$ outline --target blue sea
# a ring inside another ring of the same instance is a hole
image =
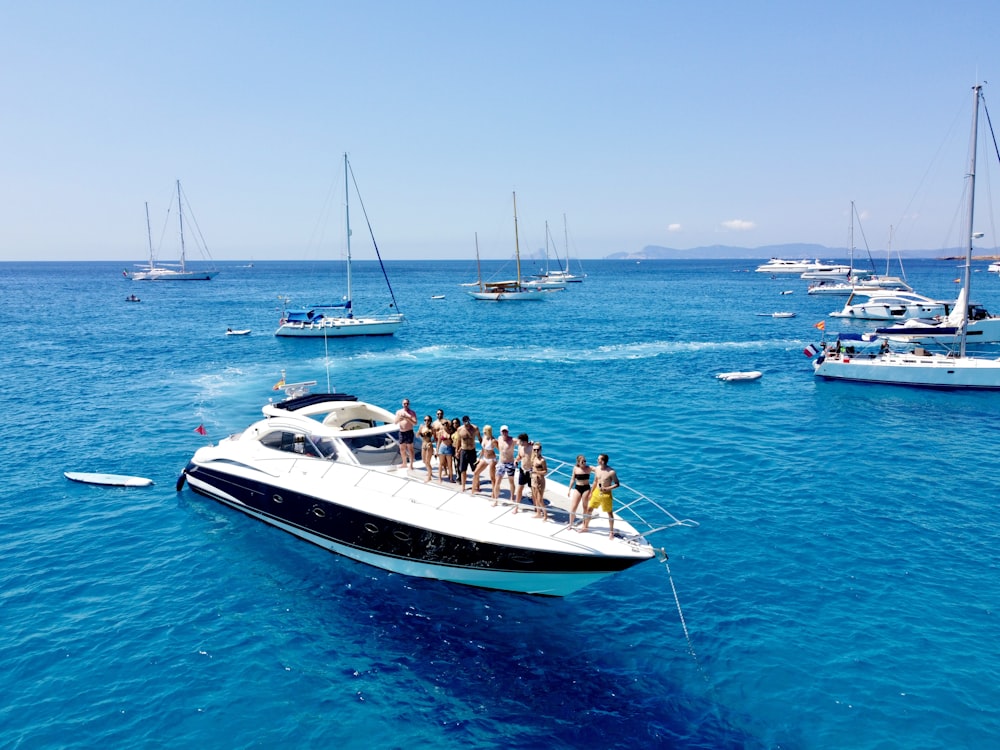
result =
[[[125,280],[117,263],[0,263],[2,433],[6,474],[0,505],[0,746],[10,748],[312,747],[379,748],[981,748],[1000,739],[1000,583],[997,448],[1000,443],[1000,394],[944,392],[818,381],[802,349],[822,337],[814,325],[845,299],[808,297],[802,279],[755,274],[750,261],[590,261],[587,281],[538,304],[475,303],[458,285],[475,279],[473,262],[389,262],[389,277],[407,323],[394,338],[328,341],[274,338],[283,295],[302,305],[339,300],[345,285],[341,263],[303,262],[224,263],[212,282],[140,283]],[[437,409],[539,438],[553,458],[608,453],[622,480],[698,526],[666,530],[653,539],[670,553],[562,599],[530,597],[403,577],[338,557],[174,485],[194,450],[255,422],[284,371],[288,381],[312,380],[394,409],[405,396],[422,416]],[[959,270],[953,261],[910,261],[906,273],[918,292],[953,299]],[[381,309],[387,294],[376,263],[355,264],[357,312]],[[146,489],[103,488],[67,482],[66,470],[141,475],[156,481]],[[1000,312],[1000,279],[977,262],[972,299]],[[716,373],[760,369],[758,382],[724,383]],[[253,329],[248,337],[226,337],[226,327]],[[791,320],[764,316],[778,310],[798,313]],[[844,324],[827,317],[827,336]]]

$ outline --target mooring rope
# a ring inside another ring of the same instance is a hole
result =
[[[672,572],[669,565],[668,557],[665,551],[661,547],[659,554],[661,561],[666,569],[675,601],[679,617],[688,647],[689,652],[697,664],[698,660],[682,609],[677,589],[672,576]]]

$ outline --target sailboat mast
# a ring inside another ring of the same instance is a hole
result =
[[[485,290],[482,278],[480,260],[479,250],[478,245],[478,234],[477,231],[474,235],[475,239],[476,256],[477,266],[477,276],[479,287],[480,292],[484,292]]]
[[[151,238],[151,230],[148,206],[148,200],[145,204],[145,209],[147,225],[147,233],[149,250],[150,264],[150,271],[152,271],[154,263],[153,248]]]
[[[350,212],[349,207],[349,182],[348,175],[349,169],[348,156],[345,151],[344,158],[345,186],[345,208],[346,230],[347,254],[347,317],[353,317],[352,292],[352,273],[351,250]]]
[[[517,279],[518,288],[521,286],[521,271],[519,249],[518,228],[517,224],[516,201],[516,192],[513,192],[513,199],[514,222],[515,232],[515,249],[516,257]]]
[[[179,179],[176,181],[178,200],[178,209],[180,240],[180,268],[181,272],[185,272],[185,254],[184,231],[182,206],[181,187]]]
[[[550,272],[549,263],[549,229],[547,219],[545,222],[545,274],[547,278]]]
[[[978,115],[982,84],[977,84],[973,87],[974,97],[974,104],[970,150],[970,156],[967,217],[966,222],[966,236],[967,246],[966,261],[964,271],[964,280],[965,300],[962,306],[960,330],[960,347],[959,356],[964,357],[966,353],[966,345],[968,321],[968,303],[970,299],[971,265],[973,249],[975,185],[975,178],[977,158],[978,123]]]
[[[569,253],[568,246],[568,233],[566,215],[564,212],[563,216],[564,222],[564,235],[565,261],[566,262],[565,269],[566,274],[570,273]]]
[[[854,239],[854,226],[855,204],[853,200],[851,202],[851,220],[849,234],[849,281],[854,282],[853,273]]]

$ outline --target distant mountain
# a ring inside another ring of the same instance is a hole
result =
[[[706,246],[688,249],[677,249],[650,245],[634,253],[620,252],[605,256],[606,259],[738,259],[758,259],[765,261],[772,257],[791,259],[800,259],[804,258],[826,260],[847,258],[849,253],[848,248],[832,248],[815,244],[795,243],[750,248],[720,245]],[[928,250],[904,250],[898,252],[905,258],[964,258],[963,250],[957,248]],[[996,256],[999,249],[976,248],[977,258],[988,259]],[[885,250],[872,251],[874,257],[885,257]],[[860,261],[861,257],[856,248],[854,257]]]

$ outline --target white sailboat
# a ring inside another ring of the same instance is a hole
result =
[[[210,280],[218,274],[218,270],[190,270],[186,266],[182,192],[179,179],[176,183],[177,191],[179,231],[180,237],[180,258],[178,264],[156,264],[151,238],[148,203],[145,204],[146,210],[147,231],[150,256],[148,266],[139,266],[140,270],[124,273],[127,277],[134,281],[173,281]]]
[[[519,247],[516,202],[516,192],[513,196],[515,239],[515,252],[517,276],[515,280],[483,282],[480,272],[477,290],[467,292],[473,299],[483,301],[537,301],[546,299],[548,295],[555,292],[562,291],[561,287],[556,289],[536,288],[527,287],[522,283]],[[478,267],[478,241],[477,243],[477,269]]]
[[[550,246],[549,241],[551,237],[547,220],[545,223],[545,255],[546,265],[544,273],[536,274],[535,278],[529,279],[523,282],[525,287],[533,289],[562,289],[567,282],[560,263],[559,270],[555,271],[550,270],[549,265],[550,256],[549,253]],[[557,253],[555,259],[559,262]]]
[[[356,317],[353,312],[352,267],[349,195],[351,170],[346,152],[344,156],[347,269],[347,290],[345,300],[340,303],[313,306],[307,309],[284,310],[275,336],[290,337],[337,337],[393,335],[405,319],[401,313]],[[398,308],[383,265],[382,269],[392,301],[390,306],[393,310]],[[375,249],[381,266],[382,262],[376,244]]]
[[[975,213],[975,184],[979,109],[982,98],[982,85],[973,86],[974,101],[969,162],[966,223],[964,229],[967,246],[963,292],[956,307],[960,316],[958,320],[958,351],[952,354],[933,354],[918,347],[906,352],[891,351],[886,341],[878,354],[856,354],[838,343],[834,348],[825,350],[814,362],[815,375],[826,379],[885,384],[957,389],[1000,389],[1000,359],[979,358],[967,356],[966,350],[969,316],[968,296],[970,288],[974,237],[982,236],[973,233]]]
[[[566,254],[565,267],[562,266],[556,248],[554,240],[552,245],[559,268],[555,270],[548,269],[549,229],[546,221],[546,270],[544,274],[539,274],[536,280],[526,282],[527,285],[538,286],[545,288],[554,288],[562,286],[568,283],[581,283],[587,274],[575,274],[571,272],[570,267],[567,223],[564,213],[564,241]]]

